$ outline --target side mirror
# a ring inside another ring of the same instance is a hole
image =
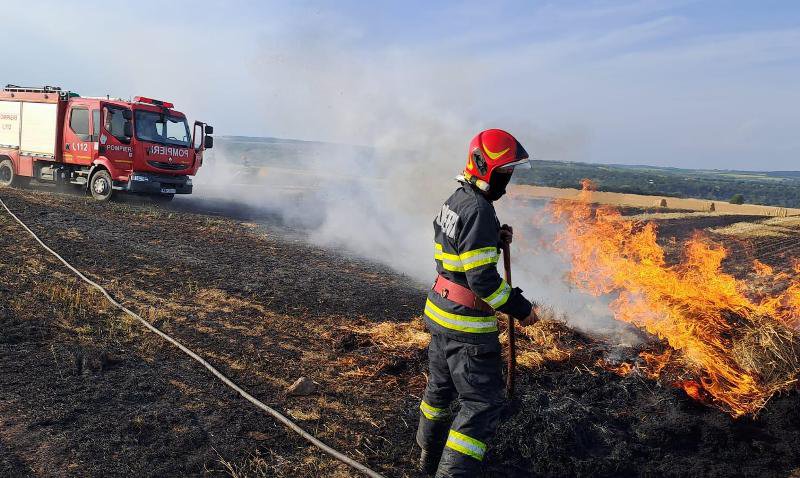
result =
[[[205,133],[206,135],[210,135],[213,134],[214,130],[213,126],[209,125],[205,125]]]
[[[122,115],[124,119],[130,121],[132,118],[132,114],[130,110],[125,109],[122,111]]]
[[[124,123],[123,129],[123,133],[125,137],[129,138],[133,137],[133,129],[132,124],[129,120]]]
[[[213,148],[214,140],[213,136],[205,136],[204,144],[204,148],[207,149],[211,149]]]

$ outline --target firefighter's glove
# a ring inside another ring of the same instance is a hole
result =
[[[540,320],[539,311],[539,305],[533,304],[530,314],[525,318],[519,321],[520,325],[524,327],[532,325]]]
[[[507,224],[503,224],[500,229],[499,236],[499,240],[501,244],[510,245],[513,239],[513,227]]]

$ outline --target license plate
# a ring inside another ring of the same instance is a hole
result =
[[[176,193],[176,189],[172,188],[161,188],[161,193],[166,194],[174,194]]]

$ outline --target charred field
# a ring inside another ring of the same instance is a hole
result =
[[[129,307],[200,354],[258,398],[280,410],[327,443],[388,476],[414,477],[416,411],[425,381],[425,336],[418,318],[424,299],[424,286],[378,265],[335,251],[310,246],[277,219],[243,214],[211,215],[201,209],[157,206],[143,200],[101,204],[80,196],[33,190],[3,190],[0,197],[49,245]],[[358,476],[353,471],[327,457],[232,392],[184,355],[114,310],[40,249],[4,211],[0,216],[0,476]],[[800,476],[800,398],[795,391],[774,396],[758,415],[738,418],[690,398],[683,390],[634,372],[623,376],[602,365],[612,356],[627,357],[635,352],[568,329],[558,322],[542,322],[522,335],[516,397],[485,461],[483,476]],[[794,224],[775,224],[764,218],[689,215],[658,218],[666,253],[679,255],[675,242],[701,228],[733,248],[725,267],[746,278],[753,258],[780,270],[800,251]],[[301,375],[319,383],[318,394],[290,398],[283,391]],[[759,234],[736,224],[762,224],[771,233]],[[658,351],[663,344],[648,342],[646,346]]]

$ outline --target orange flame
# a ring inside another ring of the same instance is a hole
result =
[[[656,225],[625,219],[615,207],[591,205],[593,183],[585,180],[581,201],[556,200],[549,207],[555,221],[563,222],[565,228],[556,241],[556,247],[570,258],[572,265],[570,279],[578,287],[595,295],[612,294],[616,297],[610,306],[616,319],[633,324],[666,341],[679,354],[643,355],[648,375],[657,376],[666,363],[679,360],[681,365],[697,377],[697,381],[683,381],[677,384],[696,400],[706,396],[715,404],[735,416],[757,412],[778,389],[773,383],[765,384],[757,372],[741,363],[731,353],[737,338],[743,334],[743,324],[753,324],[763,318],[781,326],[797,324],[800,310],[800,281],[795,281],[781,294],[756,300],[749,298],[747,284],[722,271],[722,262],[727,253],[723,246],[696,233],[684,246],[684,259],[677,265],[667,265],[664,251],[657,243]],[[762,264],[756,270],[762,275],[773,274],[772,269]],[[783,385],[793,380],[788,376]]]
[[[774,270],[771,266],[767,265],[756,259],[753,262],[753,269],[756,275],[760,277],[768,277],[774,275]]]
[[[625,362],[615,363],[610,363],[602,359],[598,359],[595,365],[596,365],[604,369],[617,374],[621,376],[626,376],[632,373],[635,367],[629,363]]]
[[[691,380],[685,381],[680,381],[675,383],[676,386],[683,389],[689,396],[696,400],[701,401],[703,400],[702,386],[695,381]]]

